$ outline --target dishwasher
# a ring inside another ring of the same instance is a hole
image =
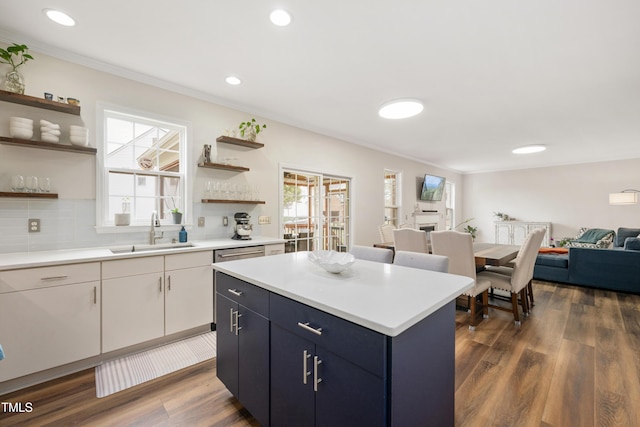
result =
[[[240,247],[224,249],[214,250],[214,263],[218,263],[228,261],[252,258],[265,256],[265,245],[257,245],[259,246]],[[214,324],[217,323],[217,315],[216,311],[217,297],[217,290],[215,278],[215,273],[214,275],[214,288],[213,292],[214,298],[213,304],[214,310]],[[215,330],[213,326],[211,330]]]

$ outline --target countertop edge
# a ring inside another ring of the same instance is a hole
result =
[[[86,248],[12,253],[0,254],[0,271],[52,266],[56,265],[106,261],[183,253],[194,252],[263,245],[285,243],[285,239],[256,236],[249,240],[233,240],[229,238],[224,238],[189,242],[194,246],[161,249],[156,251],[132,252],[113,254],[108,247],[90,247]],[[114,245],[113,247],[126,245]]]

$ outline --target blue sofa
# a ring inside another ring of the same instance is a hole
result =
[[[534,279],[551,281],[583,286],[640,294],[640,238],[636,237],[640,234],[640,229],[619,228],[613,243],[613,248],[606,249],[579,247],[570,247],[568,254],[539,254],[534,268]]]

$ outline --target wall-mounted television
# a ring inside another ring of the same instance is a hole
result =
[[[423,201],[441,201],[443,197],[445,189],[445,185],[446,179],[442,177],[426,174],[422,183],[419,199]]]

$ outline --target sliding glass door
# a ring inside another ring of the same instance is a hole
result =
[[[287,240],[286,252],[301,251],[326,250],[347,251],[350,238],[350,179],[318,173],[291,169],[283,169],[282,173],[281,220],[283,237]]]

